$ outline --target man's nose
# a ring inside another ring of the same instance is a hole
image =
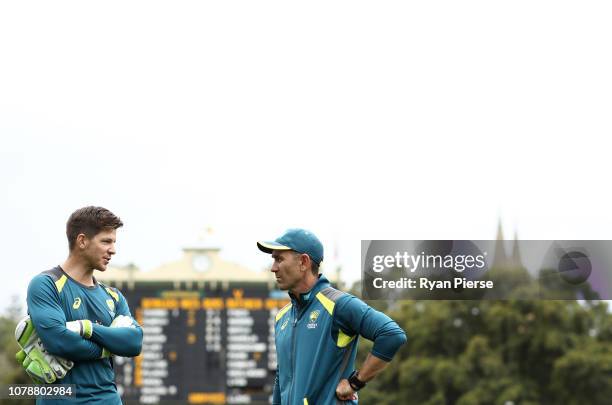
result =
[[[115,247],[114,245],[110,245],[112,246],[110,247],[108,252],[110,253],[108,254],[114,255],[116,252]]]

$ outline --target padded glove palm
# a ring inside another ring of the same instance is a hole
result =
[[[24,368],[26,372],[36,384],[52,383],[59,379],[63,378],[73,366],[73,362],[50,354],[44,347],[29,316],[25,316],[17,325],[15,332],[15,337],[21,349],[16,355],[16,359]]]

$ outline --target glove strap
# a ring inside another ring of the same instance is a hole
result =
[[[87,319],[85,319],[79,321],[81,328],[81,335],[87,339],[90,339],[92,335],[93,331],[93,325],[91,321]]]

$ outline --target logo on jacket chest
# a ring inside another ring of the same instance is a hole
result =
[[[320,314],[320,311],[318,310],[313,310],[315,311],[311,311],[309,315],[309,321],[307,325],[308,330],[309,329],[313,329],[317,327],[317,320]]]

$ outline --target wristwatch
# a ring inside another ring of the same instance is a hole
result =
[[[358,391],[367,385],[366,384],[366,383],[358,379],[358,376],[359,370],[354,370],[351,374],[348,379],[349,384],[354,391]]]

